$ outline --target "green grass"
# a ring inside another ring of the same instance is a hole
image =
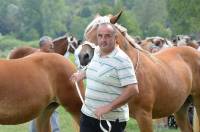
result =
[[[65,110],[61,107],[59,107],[57,111],[59,112],[60,127],[61,131],[62,132],[76,132],[76,131],[73,119],[72,118],[69,113],[65,112]],[[24,123],[26,124],[14,125],[0,125],[0,132],[28,132],[28,127],[29,123]],[[126,132],[140,132],[138,127],[136,121],[132,119],[131,118],[127,125],[126,130]],[[155,127],[154,130],[156,132],[178,132],[178,130],[170,129],[161,129],[157,130]]]

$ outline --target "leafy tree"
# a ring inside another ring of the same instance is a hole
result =
[[[14,32],[19,31],[20,26],[21,22],[21,14],[19,6],[19,1],[12,1],[10,0],[6,1],[0,0],[1,4],[0,5],[0,30],[1,34],[6,35],[4,34],[9,34]]]
[[[124,11],[121,17],[120,18],[118,23],[119,23],[126,28],[127,28],[129,34],[133,36],[141,36],[142,32],[135,17],[134,13],[128,11]]]
[[[90,11],[89,7],[85,6],[87,7],[84,7],[80,10],[79,15],[79,16],[83,17],[87,17],[91,16],[91,9]]]
[[[84,39],[84,35],[83,37],[84,31],[89,22],[88,21],[88,20],[78,16],[74,16],[72,19],[73,23],[72,22],[71,29],[73,30],[70,30],[70,34],[71,34],[80,39]]]
[[[164,25],[158,22],[157,23],[155,22],[151,24],[150,24],[148,28],[149,30],[146,32],[147,36],[155,36],[168,37],[168,38],[172,36],[172,33],[170,29],[163,26]]]
[[[167,17],[166,0],[135,0],[135,5],[136,5],[132,11],[133,12],[135,12],[136,16],[137,19],[140,27],[143,32],[143,36],[147,36],[151,34],[146,34],[150,31],[149,26],[150,25],[155,22],[158,22],[164,26],[165,26],[165,22],[167,18]]]
[[[177,34],[191,34],[195,32],[200,32],[200,21],[199,23],[200,17],[200,1],[198,0],[189,0],[191,1],[186,0],[182,0],[181,2],[178,0],[168,0],[168,4],[169,20],[171,25],[170,25],[174,35]]]
[[[42,15],[42,20],[41,22],[43,30],[43,35],[46,34],[51,35],[49,36],[55,37],[61,32],[66,32],[65,19],[66,21],[66,12],[64,4],[64,0],[56,0],[58,1],[50,0],[43,0],[41,11]]]

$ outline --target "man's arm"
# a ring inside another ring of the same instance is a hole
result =
[[[110,111],[115,109],[127,103],[131,97],[138,94],[139,92],[138,85],[136,84],[132,84],[125,86],[125,87],[121,95],[114,100],[113,99],[112,103],[108,104],[109,105],[102,106],[96,109],[95,114],[99,120],[101,116],[106,113],[110,112]]]

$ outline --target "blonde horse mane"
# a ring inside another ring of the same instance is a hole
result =
[[[121,25],[117,23],[116,22],[115,26],[123,35],[128,41],[132,46],[144,53],[148,56],[149,56],[150,60],[151,59],[156,63],[161,63],[161,61],[156,57],[155,56],[155,55],[141,48],[141,46],[137,44],[133,38],[127,33],[127,29]]]

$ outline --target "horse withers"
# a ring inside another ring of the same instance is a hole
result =
[[[97,27],[102,18],[102,22],[108,21],[115,25],[117,32],[117,38],[116,42],[119,46],[131,59],[135,68],[138,81],[139,91],[139,95],[132,98],[129,102],[130,116],[136,119],[139,126],[141,132],[153,132],[153,125],[152,119],[154,119],[168,116],[175,113],[176,120],[179,127],[182,132],[193,132],[192,127],[188,121],[187,108],[190,103],[185,100],[191,95],[194,104],[197,109],[197,114],[200,118],[200,64],[200,53],[194,49],[189,47],[181,47],[169,48],[162,51],[156,54],[149,54],[143,50],[137,45],[132,41],[126,31],[117,24],[115,24],[121,14],[120,12],[118,15],[109,17],[105,16],[94,19],[85,30],[85,34],[86,40],[92,43],[97,44]],[[83,48],[87,46],[83,45],[81,50],[79,54],[80,58],[80,63],[84,63],[86,58],[92,58],[92,53]]]

